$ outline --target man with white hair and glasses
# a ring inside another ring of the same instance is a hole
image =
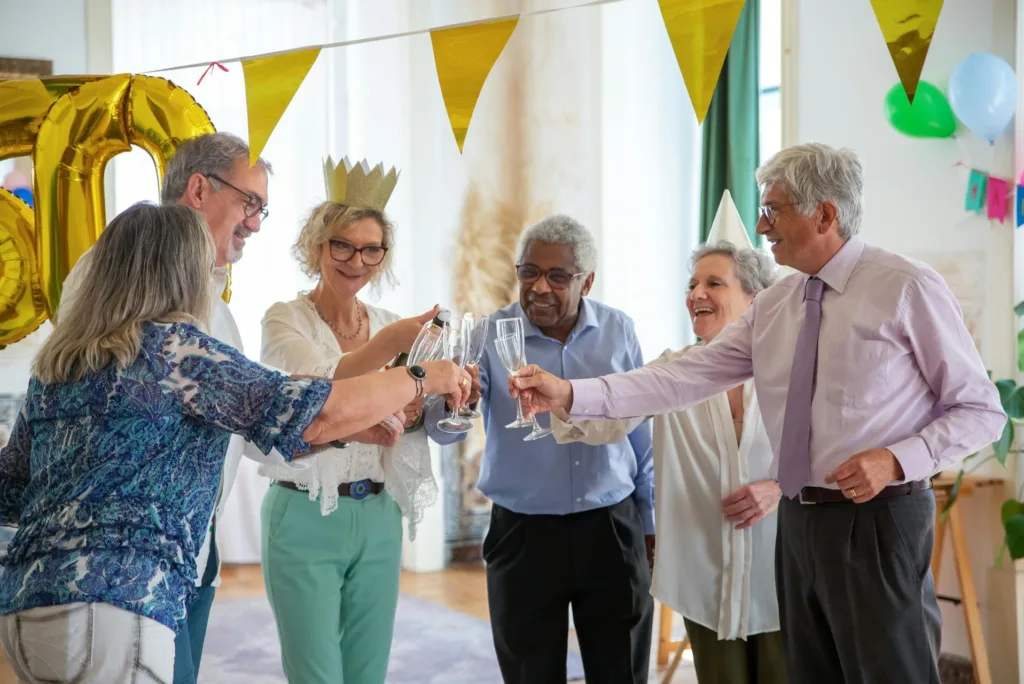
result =
[[[624,374],[567,382],[532,367],[511,383],[522,396],[527,413],[562,408],[576,418],[623,418],[681,410],[753,378],[774,455],[771,471],[784,493],[779,510],[776,558],[776,578],[788,677],[791,684],[922,682],[938,684],[940,615],[930,572],[935,506],[930,477],[999,438],[1006,420],[1000,401],[962,319],[960,307],[941,277],[931,268],[864,243],[857,235],[861,223],[863,182],[861,165],[853,151],[808,143],[781,150],[756,173],[763,190],[758,232],[766,237],[777,262],[800,271],[758,295],[747,313],[707,345],[671,362]]]
[[[251,166],[249,148],[241,138],[220,132],[189,139],[182,142],[168,163],[162,185],[161,198],[164,203],[182,204],[197,210],[204,218],[216,247],[216,265],[214,279],[216,303],[210,318],[210,335],[242,351],[242,340],[230,310],[221,297],[226,284],[227,266],[241,259],[246,240],[260,229],[262,221],[267,217],[268,177],[272,166],[261,158]],[[187,621],[179,625],[175,641],[175,684],[196,684],[209,615],[216,588],[220,583],[220,558],[217,550],[214,521],[223,514],[224,506],[235,480],[245,445],[243,437],[233,434],[225,458],[220,490],[209,530],[197,560],[197,593],[188,610]],[[65,280],[57,320],[59,326],[60,313],[69,310],[90,262],[91,252],[86,252],[77,262]],[[283,460],[268,456],[272,463],[284,464]],[[247,453],[254,457],[260,455],[256,448]]]
[[[507,373],[497,358],[495,320],[521,318],[525,337],[525,358],[562,378],[587,377],[639,368],[644,364],[633,323],[624,313],[586,297],[595,281],[597,250],[589,230],[570,217],[555,214],[527,229],[521,237],[516,264],[520,301],[493,313],[477,381],[487,437],[478,486],[493,502],[490,524],[483,546],[493,638],[505,684],[563,684],[566,680],[566,656],[570,606],[588,684],[647,683],[654,605],[649,594],[654,547],[652,428],[646,422],[615,444],[592,446],[580,443],[559,445],[551,436],[524,442],[529,430],[505,427],[517,418],[516,403],[507,389]],[[450,444],[463,437],[437,430],[443,401],[427,414],[428,435],[439,444]]]

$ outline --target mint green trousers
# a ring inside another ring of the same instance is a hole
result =
[[[321,515],[319,501],[310,501],[307,493],[274,485],[270,487],[261,506],[262,562],[266,590],[278,629],[284,673],[291,684],[384,684],[388,665],[398,596],[402,540],[401,512],[387,492],[358,501],[339,496],[337,509],[327,516]]]

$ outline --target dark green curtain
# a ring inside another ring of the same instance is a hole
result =
[[[700,242],[705,243],[724,190],[729,189],[754,245],[760,244],[760,238],[755,234],[759,194],[754,175],[759,163],[759,10],[760,0],[746,0],[706,117],[702,125],[703,145],[700,217]]]

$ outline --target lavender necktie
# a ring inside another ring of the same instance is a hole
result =
[[[821,301],[824,284],[820,279],[812,277],[806,282],[805,297],[805,319],[797,341],[787,394],[782,436],[778,479],[783,495],[793,499],[810,480],[810,442],[811,408],[814,384],[821,313]]]

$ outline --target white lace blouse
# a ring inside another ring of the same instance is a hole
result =
[[[426,431],[420,430],[403,436],[394,448],[355,443],[344,449],[329,448],[312,457],[311,467],[299,469],[262,464],[259,474],[273,479],[290,481],[309,493],[310,500],[320,499],[322,515],[327,515],[337,508],[338,484],[366,479],[382,482],[409,521],[410,538],[415,538],[416,525],[422,518],[423,510],[436,501],[438,490],[431,468]],[[290,373],[330,378],[344,354],[330,328],[320,319],[307,295],[301,294],[295,301],[276,303],[267,311],[262,321],[261,362]],[[396,314],[366,304],[370,339],[383,328],[400,319]]]

